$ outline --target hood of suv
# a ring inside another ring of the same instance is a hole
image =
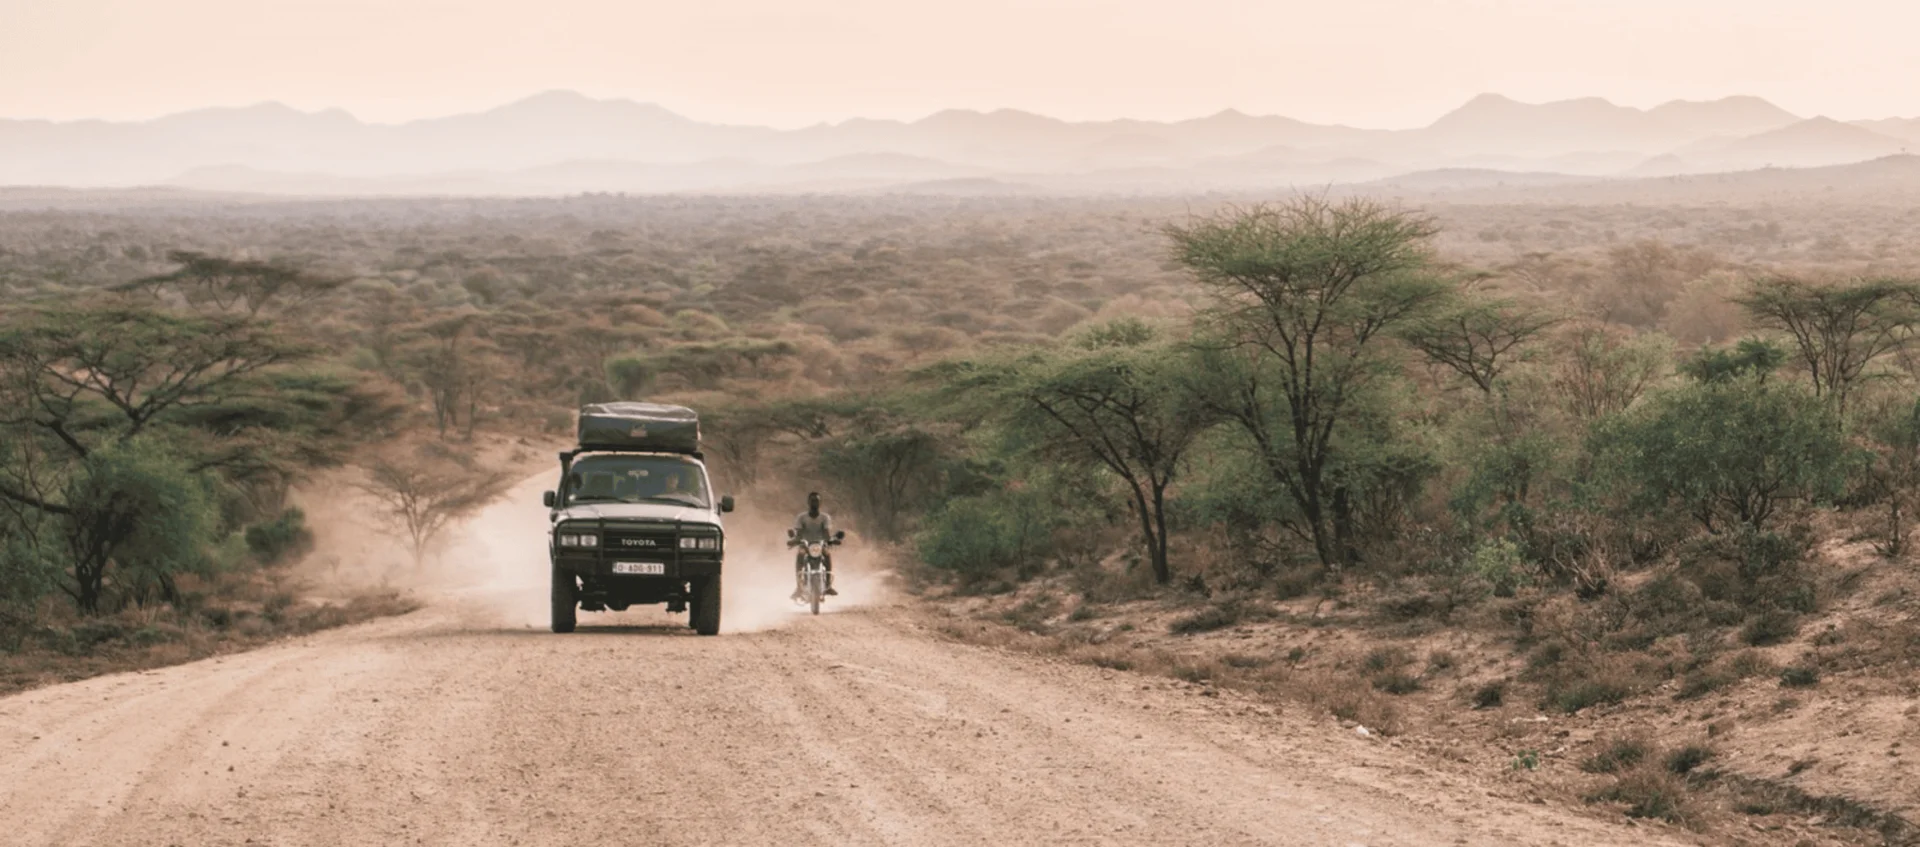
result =
[[[637,520],[675,522],[710,525],[718,525],[712,512],[706,509],[665,503],[588,503],[571,506],[556,512],[556,520]]]

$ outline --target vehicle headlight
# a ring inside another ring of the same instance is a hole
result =
[[[824,545],[819,542],[813,542],[808,545],[808,551],[809,555],[816,556],[822,555]]]
[[[683,550],[692,550],[715,551],[719,550],[719,538],[715,536],[681,536],[679,540],[679,547]]]
[[[600,542],[596,534],[575,534],[567,533],[558,536],[559,545],[565,547],[597,547]]]

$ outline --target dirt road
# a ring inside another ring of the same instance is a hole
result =
[[[701,639],[658,609],[584,617],[581,632],[561,637],[502,614],[496,597],[446,594],[421,612],[217,660],[54,687],[0,700],[0,843],[24,845],[1136,844],[1261,845],[1659,844],[1658,836],[1543,806],[1495,800],[1469,781],[1425,771],[1404,753],[1299,714],[1262,714],[1251,703],[1197,695],[1162,680],[955,645],[919,632],[912,609],[886,606],[761,621],[761,630]]]

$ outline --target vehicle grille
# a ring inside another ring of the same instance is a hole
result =
[[[657,553],[669,555],[676,551],[677,539],[673,532],[643,531],[623,531],[610,528],[605,533],[603,544],[604,548],[610,551],[621,551],[637,553]]]

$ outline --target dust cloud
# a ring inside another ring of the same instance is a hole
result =
[[[795,587],[794,551],[786,547],[786,533],[800,507],[787,514],[764,504],[742,502],[739,511],[725,518],[728,549],[723,574],[722,633],[757,631],[786,625],[800,616],[810,616],[809,610],[789,599]],[[885,557],[850,533],[845,544],[833,550],[835,588],[839,593],[822,604],[822,614],[887,603],[891,595],[888,589],[889,572]]]
[[[513,485],[502,499],[445,530],[443,539],[425,561],[416,566],[406,548],[377,521],[371,500],[347,485],[315,486],[295,494],[316,537],[316,548],[301,568],[320,594],[385,588],[407,591],[432,604],[456,606],[477,625],[546,629],[549,623],[548,514],[540,496],[554,484],[553,472],[536,474]],[[722,634],[762,631],[788,625],[811,615],[788,598],[794,586],[792,553],[784,543],[793,515],[743,496],[740,510],[725,517],[727,548],[723,578]],[[840,593],[823,605],[822,615],[887,602],[889,597],[887,558],[849,534],[846,544],[835,551],[835,587]],[[668,614],[662,604],[615,612],[580,612],[580,627],[685,625],[686,613]]]

